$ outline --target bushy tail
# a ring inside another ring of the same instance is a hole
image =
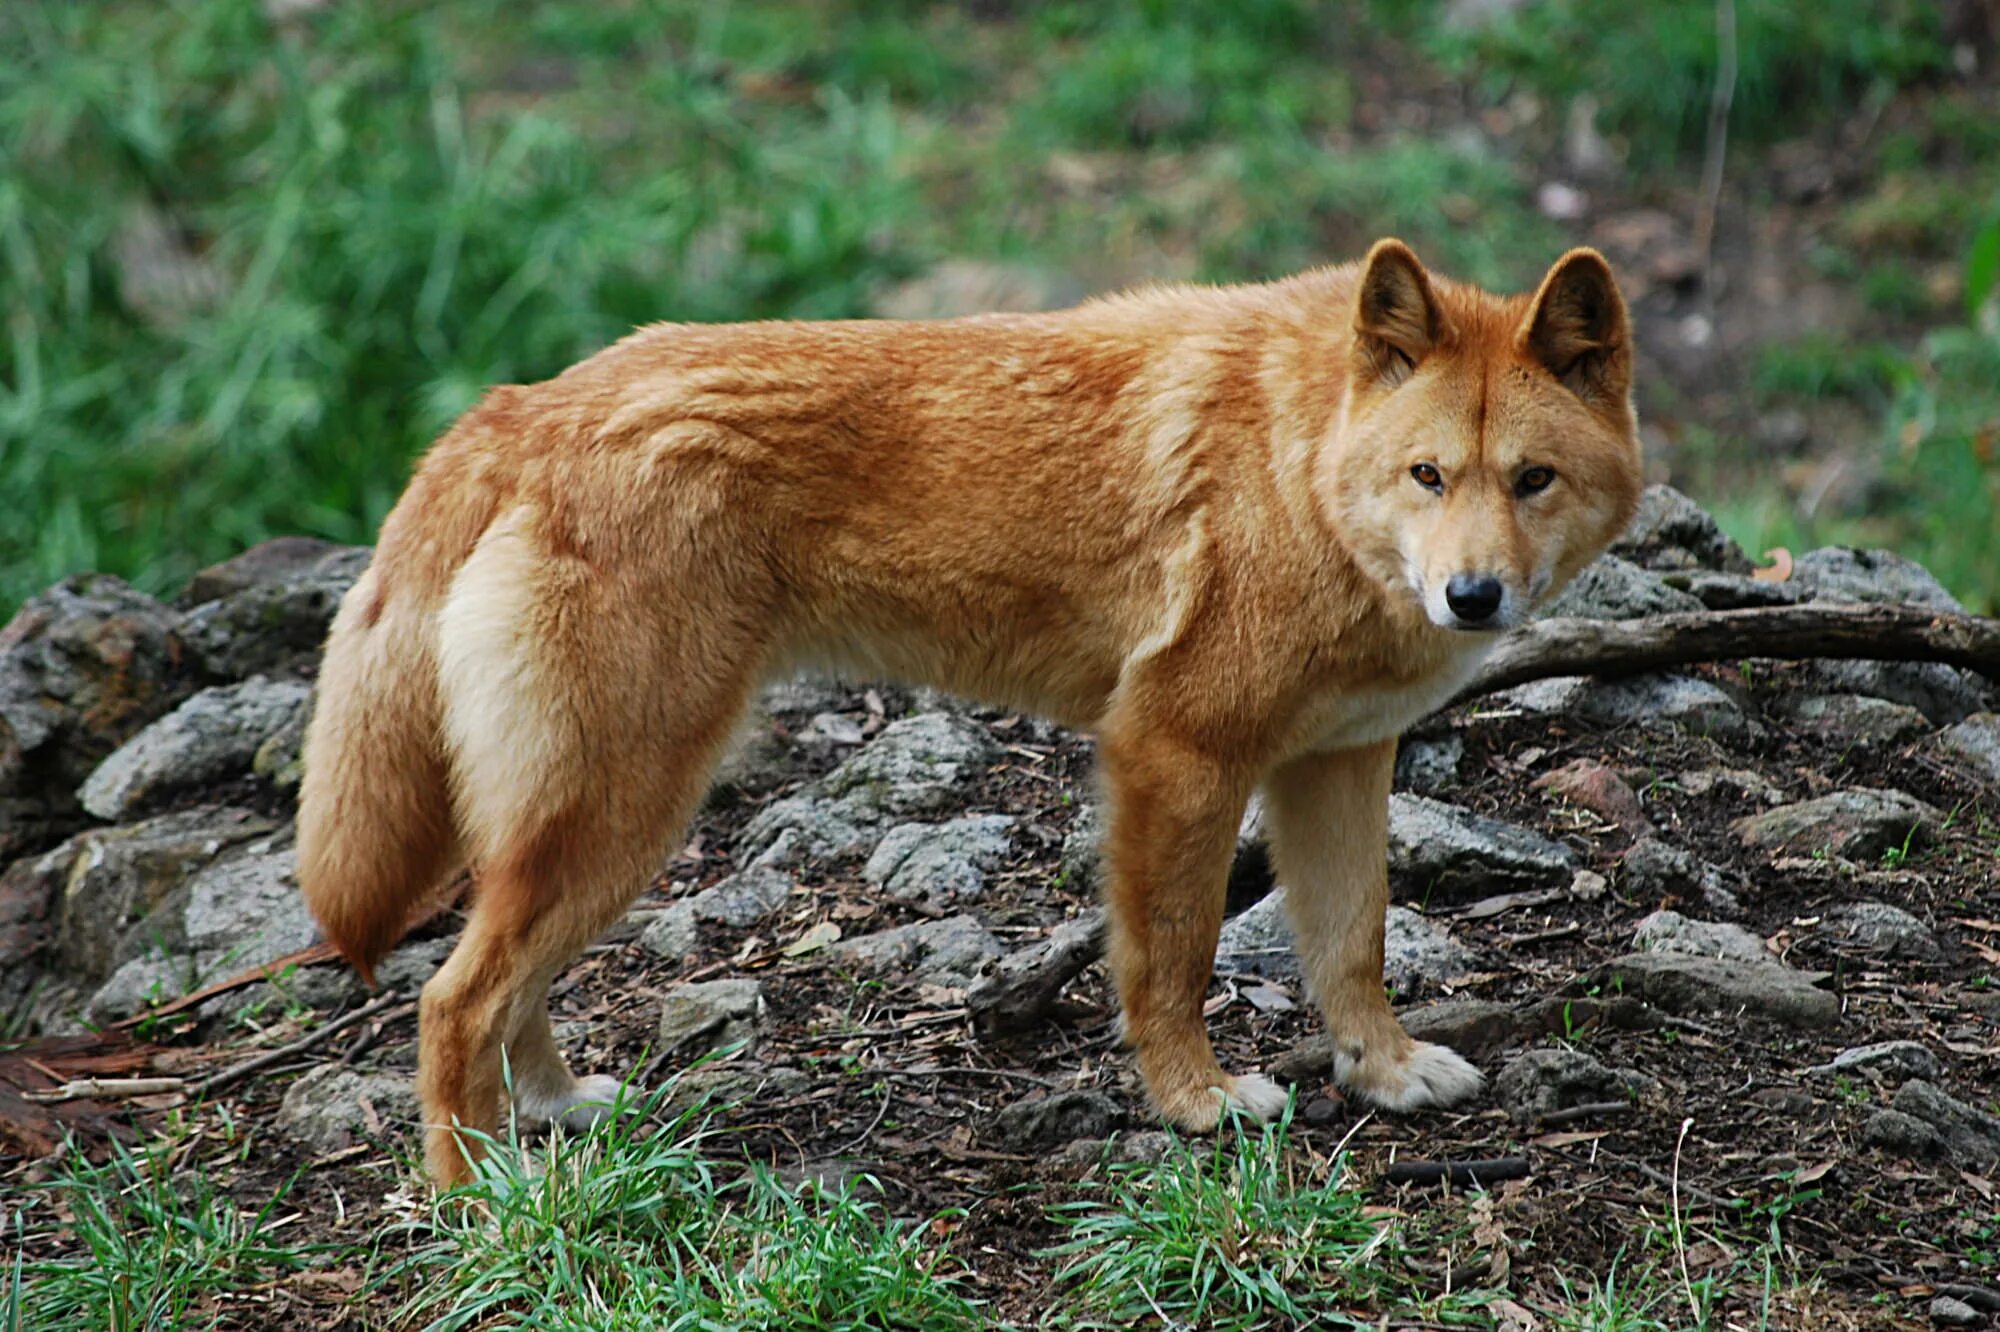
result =
[[[379,570],[371,568],[348,594],[334,623],[321,667],[315,707],[306,738],[298,827],[298,878],[304,894],[326,937],[372,984],[372,968],[402,936],[414,916],[461,862],[441,735],[431,618],[414,605],[384,606]]]

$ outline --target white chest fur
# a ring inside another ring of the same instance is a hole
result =
[[[1396,737],[1450,700],[1470,680],[1499,639],[1494,635],[1466,635],[1466,645],[1434,673],[1413,682],[1333,692],[1315,700],[1304,712],[1294,732],[1296,752],[1327,751],[1365,745]]]

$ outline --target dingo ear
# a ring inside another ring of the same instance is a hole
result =
[[[1397,239],[1382,239],[1372,247],[1366,258],[1353,313],[1357,369],[1391,386],[1404,380],[1441,339],[1443,320],[1424,267],[1413,252]]]
[[[1520,346],[1579,396],[1589,402],[1622,402],[1629,392],[1631,353],[1627,310],[1607,261],[1593,249],[1579,248],[1566,253],[1552,266],[1535,295],[1519,336]]]

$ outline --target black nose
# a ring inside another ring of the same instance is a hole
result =
[[[1483,622],[1491,617],[1500,607],[1503,597],[1503,587],[1497,579],[1486,576],[1460,574],[1452,577],[1447,585],[1446,600],[1451,611],[1462,620],[1471,623]]]

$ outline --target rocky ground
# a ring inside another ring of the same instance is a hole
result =
[[[1346,1141],[1372,1202],[1408,1219],[1420,1284],[1501,1287],[1532,1307],[1562,1307],[1570,1281],[1637,1259],[1678,1218],[1690,1274],[1729,1274],[1781,1222],[1775,1326],[1996,1325],[2000,1309],[2000,690],[1943,665],[1746,661],[1626,680],[1544,680],[1438,714],[1405,740],[1392,812],[1389,977],[1411,1030],[1457,1047],[1493,1077],[1488,1094],[1458,1112],[1369,1117],[1338,1097],[1251,817],[1245,823],[1209,1016],[1227,1064],[1271,1071],[1297,1086],[1300,1140],[1320,1152]],[[898,1211],[965,1210],[944,1241],[1001,1317],[1033,1323],[1050,1279],[1048,1204],[1087,1193],[1104,1162],[1162,1149],[1113,1030],[1114,999],[1095,966],[1020,1035],[981,1036],[966,995],[996,963],[1090,913],[1097,885],[1089,740],[1037,721],[891,687],[793,682],[773,689],[682,848],[624,922],[557,982],[553,1007],[575,1065],[657,1084],[704,1052],[736,1047],[682,1081],[718,1095],[735,1150],[796,1175],[874,1175]],[[202,574],[170,605],[102,576],[70,579],[31,601],[0,635],[0,1049],[0,1188],[32,1186],[69,1138],[84,1153],[188,1119],[249,1132],[227,1182],[247,1200],[294,1172],[298,1228],[351,1235],[399,1216],[413,1197],[413,994],[452,942],[451,910],[424,924],[380,970],[387,996],[372,996],[320,946],[293,887],[290,812],[318,639],[367,552],[296,540],[270,543]],[[1602,618],[1813,599],[1954,604],[1922,569],[1881,552],[1811,551],[1770,582],[1684,497],[1656,487],[1633,531],[1554,610]],[[363,1326],[383,1311],[345,1304],[358,1282],[319,1269],[260,1295],[268,1326]],[[1484,1198],[1390,1180],[1391,1164],[1519,1157]],[[179,1078],[152,1095],[37,1100],[71,1078]],[[27,1217],[31,1254],[63,1251],[61,1219]],[[1725,1303],[1754,1312],[1761,1274]],[[284,959],[274,980],[241,983],[246,971]]]

